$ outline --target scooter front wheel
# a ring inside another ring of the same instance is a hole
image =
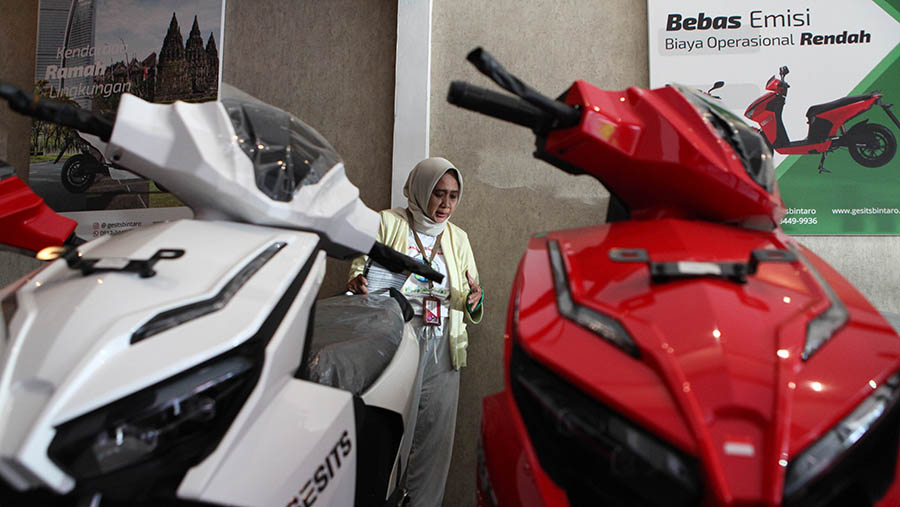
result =
[[[96,172],[94,168],[98,163],[91,155],[79,154],[69,158],[64,164],[61,173],[61,180],[64,187],[71,193],[82,193],[88,189],[93,183],[96,176]]]
[[[850,154],[854,161],[865,167],[874,168],[887,164],[895,155],[897,148],[896,138],[891,130],[883,125],[867,123],[857,127],[853,140],[849,145]]]

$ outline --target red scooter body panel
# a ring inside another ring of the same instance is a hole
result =
[[[19,177],[11,176],[0,181],[0,235],[3,239],[3,243],[10,246],[36,252],[48,246],[62,245],[69,237],[77,225],[76,221],[57,214],[46,205],[41,197],[37,196]]]
[[[494,505],[515,505],[527,507],[557,506],[561,507],[569,505],[565,491],[555,484],[540,466],[534,451],[528,441],[527,431],[508,390],[484,398],[482,405],[482,425],[481,429],[484,463],[479,464],[477,499],[478,505],[484,507]],[[485,478],[491,487],[486,487]]]
[[[561,100],[572,108],[556,104],[523,85],[479,49],[468,56],[482,72],[519,97],[519,101],[461,85],[451,87],[450,102],[534,129],[537,134],[537,157],[570,172],[595,175],[617,200],[611,224],[552,232],[532,238],[518,268],[510,300],[505,339],[505,390],[484,400],[478,505],[779,506],[838,506],[865,503],[896,507],[900,498],[900,337],[863,296],[823,261],[785,235],[778,227],[782,213],[769,146],[740,120],[688,89],[604,91],[577,80]],[[771,92],[746,112],[755,118],[770,100],[783,99],[788,83],[772,78],[767,87]]]
[[[785,472],[779,461],[794,457],[844,417],[889,376],[900,369],[900,340],[880,314],[843,278],[805,249],[800,250],[832,287],[850,311],[850,321],[807,362],[801,359],[808,321],[828,307],[828,298],[803,263],[765,263],[743,284],[718,278],[694,278],[653,284],[647,264],[612,261],[610,249],[643,247],[653,261],[743,261],[756,249],[785,249],[791,240],[781,234],[753,231],[704,222],[667,219],[651,221],[628,221],[604,226],[555,232],[532,240],[520,265],[509,316],[510,333],[529,355],[612,410],[703,462],[708,505],[762,504],[780,506]],[[620,321],[641,349],[641,359],[636,359],[558,313],[546,243],[556,241],[565,260],[573,300]],[[499,414],[514,407],[513,397],[506,394],[485,403],[484,442],[500,441],[519,461],[534,457],[534,451],[524,442],[514,443],[515,435],[528,439],[519,416],[513,433]],[[516,478],[491,470],[495,490],[504,491],[521,482],[521,462]],[[544,499],[555,496],[558,488],[542,485],[539,462],[533,461],[533,487]],[[487,417],[488,410],[498,411],[498,417]],[[512,504],[529,505],[522,497]]]
[[[766,90],[781,93],[785,93],[788,87],[784,81],[777,78],[773,75],[767,82],[765,88]]]
[[[775,112],[767,109],[768,104],[778,95],[775,93],[768,93],[759,98],[750,105],[745,111],[744,116],[749,119],[758,123],[763,134],[770,143],[773,143],[777,137],[778,121]]]
[[[831,148],[835,137],[839,135],[839,130],[844,126],[847,121],[871,108],[875,101],[882,96],[878,94],[869,99],[856,102],[820,113],[816,117],[826,120],[832,124],[828,134],[827,140],[819,143],[796,146],[785,146],[776,148],[777,152],[783,154],[799,154],[822,153],[827,151]],[[764,133],[768,134],[764,126]]]
[[[815,116],[821,118],[833,123],[829,133],[830,137],[836,136],[839,130],[847,121],[871,108],[882,95],[875,94],[870,98],[825,111]]]
[[[777,152],[784,155],[799,155],[816,154],[824,152],[830,148],[832,141],[828,140],[820,143],[797,146],[785,146],[776,148]]]
[[[546,152],[595,176],[613,193],[628,205],[632,219],[645,219],[672,217],[695,218],[728,223],[752,223],[754,227],[774,228],[784,214],[780,199],[753,181],[728,143],[714,133],[714,128],[682,94],[670,87],[651,90],[632,88],[622,91],[605,91],[582,81],[576,81],[565,97],[566,104],[583,106],[585,112],[578,127],[550,132],[543,147]]]
[[[476,498],[478,507],[514,506],[529,507],[553,506],[565,507],[569,505],[566,494],[541,468],[533,447],[530,443],[527,431],[511,394],[508,374],[512,341],[509,332],[520,315],[518,309],[522,306],[519,298],[526,276],[541,276],[546,287],[548,271],[541,266],[536,270],[528,270],[526,264],[528,260],[540,262],[540,255],[526,254],[519,264],[513,283],[513,297],[509,300],[506,326],[507,332],[504,336],[504,352],[505,390],[484,398],[482,404],[481,436],[479,440],[479,455]],[[532,252],[535,240],[530,241],[528,252]],[[533,303],[538,306],[546,305],[546,301]]]

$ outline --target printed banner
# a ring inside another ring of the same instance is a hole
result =
[[[131,93],[151,102],[170,103],[176,101],[200,102],[217,99],[221,75],[221,56],[218,49],[223,39],[225,0],[40,0],[34,93],[103,114],[114,114],[123,93]],[[31,138],[31,159],[28,184],[55,210],[79,221],[77,233],[86,239],[152,222],[192,215],[176,198],[152,182],[113,164],[73,130],[41,121],[35,121]]]
[[[892,110],[889,105],[900,102],[900,0],[862,0],[850,3],[834,0],[716,2],[711,0],[648,1],[650,83],[653,88],[676,82],[707,92],[735,114],[762,132],[774,149],[778,183],[787,211],[781,226],[790,234],[900,234],[900,158],[897,154],[897,140],[900,135],[899,107]]]

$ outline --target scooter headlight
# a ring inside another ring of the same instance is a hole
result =
[[[174,377],[60,425],[48,451],[50,458],[77,481],[116,477],[115,481],[137,478],[149,468],[165,463],[165,472],[182,473],[209,454],[217,445],[252,390],[259,373],[258,364],[246,346],[193,368]]]
[[[793,497],[826,473],[856,444],[865,437],[883,420],[900,397],[900,373],[896,373],[880,386],[847,416],[822,437],[792,460],[788,465],[786,473],[784,494],[785,498]],[[896,442],[892,447],[896,450]]]
[[[640,352],[633,339],[621,324],[616,319],[576,303],[572,297],[567,273],[558,242],[550,240],[548,247],[555,290],[557,298],[557,306],[561,315],[587,329],[608,342],[634,357],[640,357]]]
[[[698,461],[598,401],[530,357],[518,344],[514,344],[510,361],[510,383],[513,395],[542,469],[566,492],[571,505],[656,505],[679,506],[699,505],[703,487]]]

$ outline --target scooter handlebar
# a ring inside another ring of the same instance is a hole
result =
[[[8,102],[11,109],[24,115],[65,126],[74,128],[82,132],[95,135],[105,142],[109,140],[113,127],[113,122],[95,113],[67,104],[44,98],[36,98],[32,94],[7,83],[0,82],[0,97]]]
[[[544,112],[520,98],[500,93],[461,81],[453,81],[449,89],[447,100],[452,104],[470,110],[532,129],[537,130],[550,123],[553,119],[548,113]]]
[[[467,55],[467,60],[471,63],[482,73],[501,87],[534,106],[556,120],[555,128],[566,128],[579,124],[582,112],[578,109],[548,97],[530,87],[504,68],[492,55],[479,46]]]
[[[396,273],[406,272],[410,272],[418,274],[437,283],[441,283],[444,277],[441,273],[435,270],[428,265],[399,252],[382,243],[376,241],[372,247],[368,255],[374,260],[389,270]]]

